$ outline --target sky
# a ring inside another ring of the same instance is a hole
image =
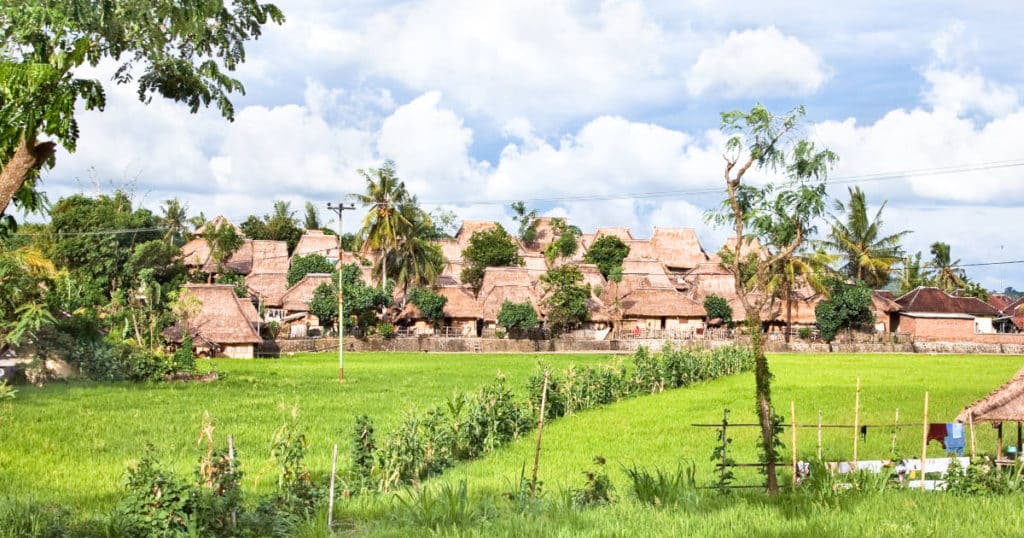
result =
[[[125,187],[144,205],[156,209],[163,200],[177,196],[193,214],[224,215],[238,223],[250,214],[269,214],[273,200],[288,200],[298,211],[309,200],[321,208],[365,187],[357,171],[394,159],[401,178],[426,208],[444,207],[467,219],[497,220],[511,226],[510,201],[523,199],[546,215],[567,217],[586,232],[601,226],[629,226],[636,237],[649,237],[654,227],[694,227],[707,251],[716,252],[729,231],[706,225],[705,212],[722,201],[724,136],[719,132],[720,112],[763,104],[780,113],[804,103],[808,114],[802,134],[839,155],[829,192],[836,200],[848,200],[848,189],[857,185],[866,192],[872,214],[884,203],[885,232],[911,230],[903,245],[912,253],[944,240],[972,277],[990,289],[1024,288],[1024,263],[992,264],[1024,259],[1019,233],[1024,203],[1024,43],[1018,37],[1023,7],[1013,1],[839,2],[677,0],[672,2],[524,0],[515,2],[446,0],[386,2],[369,1],[281,0],[287,21],[248,45],[246,63],[236,72],[248,91],[235,97],[236,120],[228,123],[214,110],[191,115],[185,107],[157,99],[144,106],[132,87],[108,85],[108,106],[104,112],[80,112],[81,139],[74,155],[62,152],[43,182],[52,202],[74,192],[97,193]],[[362,209],[345,214],[344,231],[355,231]],[[94,76],[108,78],[110,66],[99,66]],[[323,220],[335,223],[324,208]]]

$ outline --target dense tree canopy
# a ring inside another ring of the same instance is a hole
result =
[[[499,225],[489,230],[483,230],[474,232],[469,241],[467,248],[463,251],[462,255],[465,266],[460,276],[463,283],[471,287],[474,293],[478,293],[482,285],[485,269],[491,267],[515,266],[523,263],[522,259],[518,254],[518,249],[504,228]]]
[[[549,265],[554,263],[556,259],[572,257],[578,249],[579,242],[579,238],[582,232],[578,227],[568,224],[566,220],[562,218],[554,218],[552,221],[552,232],[557,236],[545,249],[544,255]]]
[[[584,257],[584,261],[598,265],[599,270],[606,279],[616,272],[621,272],[623,260],[629,255],[630,247],[623,242],[619,237],[611,235],[607,235],[599,238],[592,244]]]
[[[172,0],[109,0],[102,2],[44,2],[40,0],[6,0],[0,4],[0,142],[0,215],[12,200],[23,208],[41,208],[35,188],[40,168],[53,165],[57,143],[74,152],[79,135],[76,113],[81,110],[104,109],[105,91],[101,81],[78,76],[84,66],[111,60],[117,67],[112,80],[117,84],[136,83],[140,100],[149,101],[155,95],[186,104],[193,113],[212,104],[229,120],[235,116],[229,94],[245,91],[240,81],[228,75],[245,59],[245,42],[259,37],[266,22],[281,23],[285,18],[276,6],[251,0],[183,2]]]
[[[447,297],[440,294],[427,288],[414,288],[408,293],[409,302],[415,305],[422,315],[435,327],[441,323],[444,318],[444,307],[447,302]]]
[[[865,326],[874,321],[874,316],[871,309],[872,305],[872,290],[862,283],[848,284],[836,278],[829,283],[829,298],[819,303],[815,309],[816,320],[822,339],[830,343],[840,330]]]
[[[544,292],[543,304],[546,310],[548,326],[554,336],[577,327],[589,318],[589,312],[587,302],[591,292],[589,285],[583,283],[583,275],[577,266],[573,264],[566,264],[549,270],[540,277]]]
[[[336,271],[334,264],[330,262],[327,258],[319,254],[314,253],[304,256],[295,256],[292,260],[287,275],[288,287],[293,286],[301,280],[305,275],[317,273],[330,274]]]
[[[708,320],[720,319],[722,324],[727,325],[732,323],[733,310],[725,298],[715,294],[709,294],[705,299],[703,303],[707,316]]]
[[[290,208],[290,203],[283,201],[275,201],[273,205],[273,213],[262,217],[250,216],[239,226],[245,236],[255,240],[265,240],[286,241],[289,253],[293,252],[303,233],[303,229],[298,226],[295,216],[295,212]]]
[[[497,316],[497,322],[503,327],[509,331],[509,335],[514,338],[518,338],[526,332],[538,326],[539,322],[537,313],[533,306],[529,301],[521,303],[514,303],[505,299]]]

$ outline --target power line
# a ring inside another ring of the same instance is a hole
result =
[[[68,236],[85,236],[108,235],[116,235],[147,232],[164,231],[168,229],[167,227],[148,227],[146,228],[136,228],[124,229],[104,230],[81,232],[35,232],[31,233],[23,232],[17,232],[12,235],[27,237],[52,235],[61,237]]]

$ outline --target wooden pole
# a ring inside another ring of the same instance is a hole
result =
[[[856,382],[855,405],[854,428],[853,455],[853,459],[851,463],[851,469],[856,472],[857,469],[858,453],[858,444],[860,432],[859,423],[859,410],[860,388],[860,378],[858,377]]]
[[[542,432],[545,418],[546,398],[548,391],[550,372],[545,370],[544,382],[542,392],[542,399],[540,409],[540,415],[538,420],[537,437],[535,452],[535,458],[530,489],[530,494],[532,498],[536,493],[536,486],[538,477],[539,461],[542,439]]]
[[[1022,448],[1022,424],[1018,420],[1017,425],[1018,425],[1017,430],[1017,441],[1015,457],[1019,460]]]
[[[792,491],[796,489],[798,471],[797,466],[797,433],[795,413],[795,401],[791,401],[791,414],[792,426],[791,430],[792,454]]]
[[[822,412],[819,408],[818,415],[817,438],[817,452],[818,460],[821,461],[822,459]]]
[[[335,482],[338,446],[336,443],[333,447],[332,464],[330,478],[327,523],[329,530],[332,526],[333,520],[333,513],[335,494]]]
[[[998,460],[1002,458],[1003,450],[1003,422],[999,422],[997,429],[997,450],[996,459]]]
[[[899,416],[899,410],[897,407],[895,413],[894,425],[892,434],[891,447],[891,454],[895,454],[896,441],[897,437],[898,426]]]
[[[233,437],[230,433],[227,437],[228,442],[229,460],[229,471],[232,475],[235,472],[234,467],[234,454]],[[231,516],[231,523],[232,527],[235,527],[237,522],[237,509],[232,509]]]
[[[973,423],[973,412],[968,414],[969,424],[969,429],[971,437],[971,457],[973,460],[976,456],[976,448],[975,431]]]
[[[926,390],[924,401],[924,412],[922,432],[922,451],[920,463],[920,471],[921,489],[925,490],[925,466],[927,451],[928,432],[929,428],[928,417],[928,407],[929,395]]]
[[[728,443],[727,430],[729,409],[723,409],[722,432],[722,444],[721,449],[722,459],[720,468],[721,478],[721,483],[725,484],[725,478],[727,470],[727,457],[726,455]]]

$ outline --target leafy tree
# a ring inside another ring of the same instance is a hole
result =
[[[164,202],[162,206],[163,215],[160,219],[160,224],[165,228],[164,237],[164,241],[177,247],[183,245],[188,234],[187,229],[188,222],[187,213],[187,208],[181,204],[177,198],[172,198]]]
[[[239,226],[245,236],[255,240],[265,240],[286,241],[289,253],[294,250],[303,233],[303,229],[298,226],[294,214],[288,202],[282,201],[275,201],[273,214],[261,217],[250,216]]]
[[[307,230],[317,230],[322,228],[319,215],[317,208],[311,202],[307,201],[305,204],[305,209],[304,228]]]
[[[929,264],[934,272],[934,281],[937,286],[945,291],[950,292],[967,287],[968,281],[965,272],[959,266],[961,262],[959,259],[955,260],[951,260],[951,250],[948,244],[941,242],[936,242],[931,245],[930,250],[932,258]]]
[[[728,303],[726,299],[715,294],[709,294],[705,299],[703,303],[708,319],[721,319],[724,325],[728,325],[732,323],[733,309]]]
[[[62,199],[51,209],[51,229],[58,238],[53,247],[52,259],[58,266],[68,269],[78,281],[88,283],[87,289],[97,294],[88,298],[91,304],[101,304],[108,300],[112,291],[125,282],[124,268],[136,245],[144,242],[161,239],[158,218],[146,208],[134,209],[130,198],[121,190],[109,195],[90,197],[79,194]]]
[[[225,220],[214,226],[207,226],[204,230],[201,236],[206,240],[210,248],[210,255],[216,265],[216,272],[220,273],[224,272],[224,264],[244,243],[244,238],[238,233],[233,225]]]
[[[344,326],[347,333],[357,330],[359,335],[366,333],[368,327],[376,326],[378,322],[378,313],[382,308],[392,305],[392,290],[390,286],[384,288],[369,286],[361,280],[359,267],[353,263],[343,267],[342,273],[343,289]],[[310,311],[320,319],[322,324],[337,321],[337,283],[338,275],[336,271],[331,285],[321,284],[314,292],[314,296],[310,304]]]
[[[545,257],[549,265],[553,264],[557,258],[568,258],[574,255],[577,251],[579,238],[582,232],[578,227],[568,224],[563,218],[554,218],[552,221],[552,231],[558,237],[545,248]]]
[[[385,284],[388,275],[387,264],[388,253],[397,247],[400,240],[409,230],[413,224],[409,219],[418,212],[409,209],[410,205],[415,205],[415,200],[407,191],[403,181],[398,178],[394,162],[387,160],[381,168],[358,171],[366,183],[366,193],[351,195],[355,200],[370,208],[361,223],[361,228],[358,235],[361,243],[381,253],[382,266],[378,273]]]
[[[759,103],[748,112],[738,110],[722,113],[722,131],[731,135],[726,144],[725,163],[726,196],[720,209],[709,213],[709,220],[719,225],[730,225],[737,239],[735,247],[722,258],[732,270],[737,293],[746,313],[748,329],[751,335],[751,350],[755,356],[756,406],[761,432],[761,454],[765,464],[768,492],[775,494],[778,490],[776,463],[778,459],[777,418],[771,399],[771,376],[764,350],[760,313],[771,297],[769,287],[774,268],[792,256],[805,240],[814,220],[824,213],[825,207],[827,172],[838,158],[832,151],[817,149],[811,141],[798,135],[805,111],[802,105],[783,115],[773,114]],[[761,185],[743,181],[751,167],[768,176],[783,176]],[[762,247],[760,251],[750,247],[752,238],[757,238]]]
[[[559,267],[550,269],[540,277],[545,296],[542,302],[547,312],[548,326],[553,335],[561,334],[578,326],[589,318],[589,313],[587,302],[591,292],[589,284],[583,284],[583,274],[575,264],[566,264]]]
[[[0,213],[4,212],[13,198],[22,208],[39,201],[35,190],[40,168],[54,166],[57,143],[73,153],[79,136],[76,111],[104,109],[106,93],[100,80],[79,77],[80,71],[108,60],[118,66],[113,79],[115,84],[136,83],[140,100],[147,103],[155,94],[187,105],[193,113],[212,103],[230,121],[235,113],[228,95],[245,90],[240,82],[229,75],[245,59],[245,42],[260,37],[263,25],[270,21],[280,24],[285,18],[276,6],[249,0],[234,0],[227,6],[221,1],[182,3],[170,0],[111,0],[103,2],[46,3],[35,0],[7,0],[0,4],[0,33],[4,37],[0,47]]]
[[[444,257],[440,245],[433,241],[436,231],[430,217],[416,206],[413,201],[400,207],[406,214],[403,220],[409,224],[397,238],[395,246],[379,259],[373,273],[380,275],[386,268],[390,278],[403,290],[407,290],[411,287],[431,287],[443,271],[445,264]]]
[[[781,299],[785,306],[785,320],[787,329],[792,327],[792,308],[795,292],[802,284],[808,286],[815,294],[826,294],[828,290],[824,278],[830,273],[829,264],[833,261],[833,257],[821,249],[809,252],[801,252],[779,261],[771,270],[772,276],[768,287],[773,296]],[[785,342],[789,344],[791,337],[791,331],[787,330],[785,334]]]
[[[829,299],[819,302],[815,309],[816,321],[822,338],[831,344],[839,330],[855,328],[870,324],[875,320],[872,311],[872,290],[863,283],[848,284],[835,278],[829,284]]]
[[[866,197],[859,187],[849,188],[850,202],[844,205],[840,200],[835,202],[836,216],[832,217],[831,228],[827,239],[823,243],[828,249],[839,254],[844,262],[842,272],[848,276],[864,282],[871,288],[879,288],[885,286],[889,281],[892,266],[901,261],[904,254],[900,242],[911,231],[902,231],[888,235],[882,236],[882,212],[886,205],[884,201],[872,220],[868,219]]]
[[[45,285],[49,284],[56,275],[57,271],[52,262],[38,250],[31,247],[24,247],[13,250],[0,246],[0,351],[11,345],[18,346],[44,326],[52,323],[54,319],[44,303]]]
[[[429,212],[429,216],[430,220],[433,224],[433,233],[427,239],[437,240],[440,239],[451,239],[457,231],[459,226],[459,221],[458,217],[454,211],[439,207]]]
[[[584,256],[584,261],[597,265],[602,275],[607,279],[617,269],[621,272],[623,260],[629,255],[630,247],[624,243],[618,236],[609,235],[601,237],[594,242]]]
[[[901,295],[906,293],[918,287],[929,285],[930,281],[930,276],[928,270],[922,264],[922,254],[919,250],[913,257],[907,257],[902,260],[902,267],[898,273],[898,277],[899,291]]]
[[[522,243],[528,245],[532,245],[536,239],[538,223],[537,218],[537,209],[528,209],[523,201],[518,201],[511,204],[511,208],[514,214],[513,219],[518,225],[518,232],[517,236]]]
[[[320,322],[321,326],[333,326],[337,321],[338,304],[337,289],[337,285],[323,283],[314,289],[309,306],[311,313],[317,316]]]
[[[505,300],[497,316],[498,323],[509,331],[509,335],[516,338],[539,325],[539,321],[537,313],[529,301],[521,303],[513,303],[509,300]]]
[[[185,268],[181,261],[179,248],[162,240],[154,240],[136,245],[125,265],[125,273],[129,278],[133,275],[139,275],[143,270],[151,269],[153,279],[159,284],[168,286],[163,289],[168,292],[179,287],[185,276]]]
[[[323,256],[317,253],[313,253],[305,256],[295,256],[292,261],[289,269],[287,275],[288,286],[291,287],[300,281],[305,275],[317,273],[330,274],[336,271],[335,266]]]
[[[249,289],[245,279],[245,276],[231,271],[227,271],[217,275],[215,282],[218,284],[229,284],[234,286],[235,295],[240,298],[245,298],[249,296]]]
[[[462,282],[470,286],[475,294],[479,293],[483,280],[485,269],[491,267],[517,266],[522,264],[523,260],[518,253],[518,249],[504,228],[499,225],[489,230],[475,231],[470,238],[467,248],[461,254],[466,265],[460,275]]]
[[[410,302],[415,305],[427,320],[436,328],[444,319],[444,308],[448,298],[427,288],[416,287],[409,291],[408,297]]]

